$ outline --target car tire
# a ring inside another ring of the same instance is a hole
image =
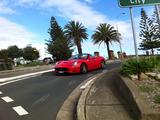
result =
[[[99,68],[104,69],[105,67],[105,61],[103,61],[99,64],[102,64],[100,65],[101,67]]]
[[[82,74],[84,74],[88,72],[87,66],[84,64],[82,64],[80,68]]]

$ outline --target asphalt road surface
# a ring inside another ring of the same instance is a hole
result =
[[[68,75],[62,75],[58,76],[56,75],[52,72],[41,75],[12,83],[1,86],[0,87],[0,120],[55,120],[56,118],[57,113],[63,103],[70,93],[82,82],[88,78],[91,77],[96,74],[102,72],[102,70],[93,70],[95,71],[91,71],[86,74]],[[112,63],[106,65],[105,69],[109,70],[114,68],[120,65],[120,63]]]

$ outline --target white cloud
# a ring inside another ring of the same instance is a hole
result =
[[[122,41],[122,46],[126,52],[129,52],[129,54],[134,53],[134,48],[133,44],[132,31],[131,27],[130,20],[123,21],[119,20],[116,20],[108,19],[107,16],[97,11],[87,3],[93,2],[95,0],[64,0],[63,2],[60,0],[14,0],[16,3],[22,6],[31,6],[35,8],[46,10],[47,9],[55,9],[59,11],[59,15],[63,16],[65,19],[74,20],[82,22],[85,26],[91,30],[95,30],[96,26],[100,23],[102,23],[106,22],[111,24],[112,25],[116,26],[117,23],[119,30],[122,35],[123,40]],[[95,46],[89,42],[88,43],[94,48],[95,48]],[[115,49],[115,47],[111,45],[111,49]],[[85,50],[85,46],[87,43],[87,41],[85,45],[85,42],[83,45]],[[136,24],[138,23],[139,25],[139,21],[137,22],[136,20]],[[22,38],[27,37],[29,36],[25,36]],[[119,49],[117,46],[117,51]],[[137,25],[136,28],[137,29],[138,29]],[[96,50],[96,49],[92,49],[92,50]],[[104,48],[103,46],[102,49]],[[116,46],[118,45],[114,45]],[[138,32],[137,33],[138,35]],[[96,47],[97,48],[97,45]]]
[[[11,14],[15,13],[15,11],[7,6],[9,4],[4,0],[0,0],[0,13],[5,14]]]
[[[0,34],[1,32],[0,37],[0,49],[5,49],[9,46],[13,45],[17,45],[20,48],[22,48],[29,44],[33,45],[32,46],[37,48],[40,52],[40,58],[44,58],[45,56],[49,56],[48,55],[45,50],[45,46],[46,47],[44,43],[43,42],[35,41],[40,39],[38,37],[37,35],[33,33],[28,31],[24,26],[17,24],[3,17],[0,17]]]

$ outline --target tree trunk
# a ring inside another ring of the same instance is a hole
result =
[[[77,45],[78,53],[81,54],[82,54],[82,52],[81,43],[79,41]]]
[[[151,51],[152,55],[154,55],[154,50],[152,48]]]
[[[107,50],[109,59],[111,59],[110,50],[109,46],[109,42],[106,42]]]
[[[141,79],[141,73],[137,73],[138,80],[140,81]]]

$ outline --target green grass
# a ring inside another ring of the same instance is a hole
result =
[[[148,92],[153,92],[154,88],[152,87],[147,86],[143,85],[139,86],[139,88],[141,92],[145,92],[150,93]]]

